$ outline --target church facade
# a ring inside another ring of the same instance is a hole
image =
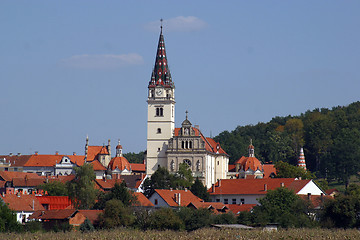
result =
[[[147,142],[146,167],[146,173],[149,175],[153,174],[159,167],[164,167],[174,174],[177,171],[180,163],[185,163],[189,165],[194,177],[197,177],[208,187],[215,183],[218,179],[225,179],[227,175],[229,158],[225,151],[221,148],[220,144],[210,138],[206,138],[201,132],[198,126],[193,127],[186,114],[186,118],[183,122],[181,128],[175,128],[175,86],[170,73],[168,65],[163,34],[161,29],[156,56],[155,65],[148,86],[148,97]]]

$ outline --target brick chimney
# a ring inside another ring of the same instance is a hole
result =
[[[307,196],[308,200],[311,200],[311,193],[308,193]]]
[[[267,184],[264,184],[264,191],[267,191]]]
[[[212,184],[212,192],[215,193],[215,184]]]

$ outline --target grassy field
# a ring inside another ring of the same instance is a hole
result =
[[[208,229],[201,229],[193,232],[157,231],[144,231],[128,229],[119,229],[102,231],[98,231],[90,233],[73,232],[67,233],[30,233],[18,234],[14,233],[0,234],[0,239],[15,239],[19,240],[24,239],[40,239],[55,240],[59,239],[63,240],[70,239],[132,239],[136,240],[145,239],[227,239],[237,239],[244,240],[253,239],[251,240],[260,239],[276,240],[279,239],[315,239],[319,240],[326,239],[360,239],[360,233],[357,229],[346,230],[334,229],[330,230],[324,229],[298,229],[280,230],[276,232],[267,232],[259,229],[253,230],[223,230],[210,228]]]

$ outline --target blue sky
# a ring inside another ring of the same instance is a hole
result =
[[[120,138],[125,152],[138,152],[146,149],[147,86],[154,63],[159,32],[160,18],[164,19],[164,34],[169,66],[176,88],[176,124],[178,128],[185,117],[185,111],[189,110],[189,120],[200,127],[205,136],[214,136],[225,130],[231,131],[237,126],[269,121],[274,116],[296,115],[317,108],[346,105],[359,100],[360,78],[360,13],[360,1],[154,1],[8,1],[2,0],[0,7],[0,154],[16,153],[29,154],[37,150],[41,154],[52,154],[58,151],[62,154],[84,154],[85,137],[89,135],[91,145],[103,145],[110,138],[114,147]]]

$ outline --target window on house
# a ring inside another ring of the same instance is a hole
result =
[[[216,202],[220,202],[220,199],[216,199]]]
[[[232,204],[236,204],[236,199],[232,199]]]
[[[157,130],[157,134],[161,134],[161,128],[158,128]]]
[[[228,199],[224,199],[224,204],[228,204]]]
[[[219,161],[217,161],[217,165],[219,165]]]
[[[189,147],[191,150],[192,146],[192,141],[189,141]]]
[[[182,141],[182,149],[186,148],[185,147],[184,141]]]
[[[162,149],[158,148],[158,152],[160,152],[160,150]]]
[[[241,204],[245,204],[245,199],[241,198],[243,199],[240,199]]]
[[[158,200],[156,198],[154,201],[154,205],[158,205]]]

